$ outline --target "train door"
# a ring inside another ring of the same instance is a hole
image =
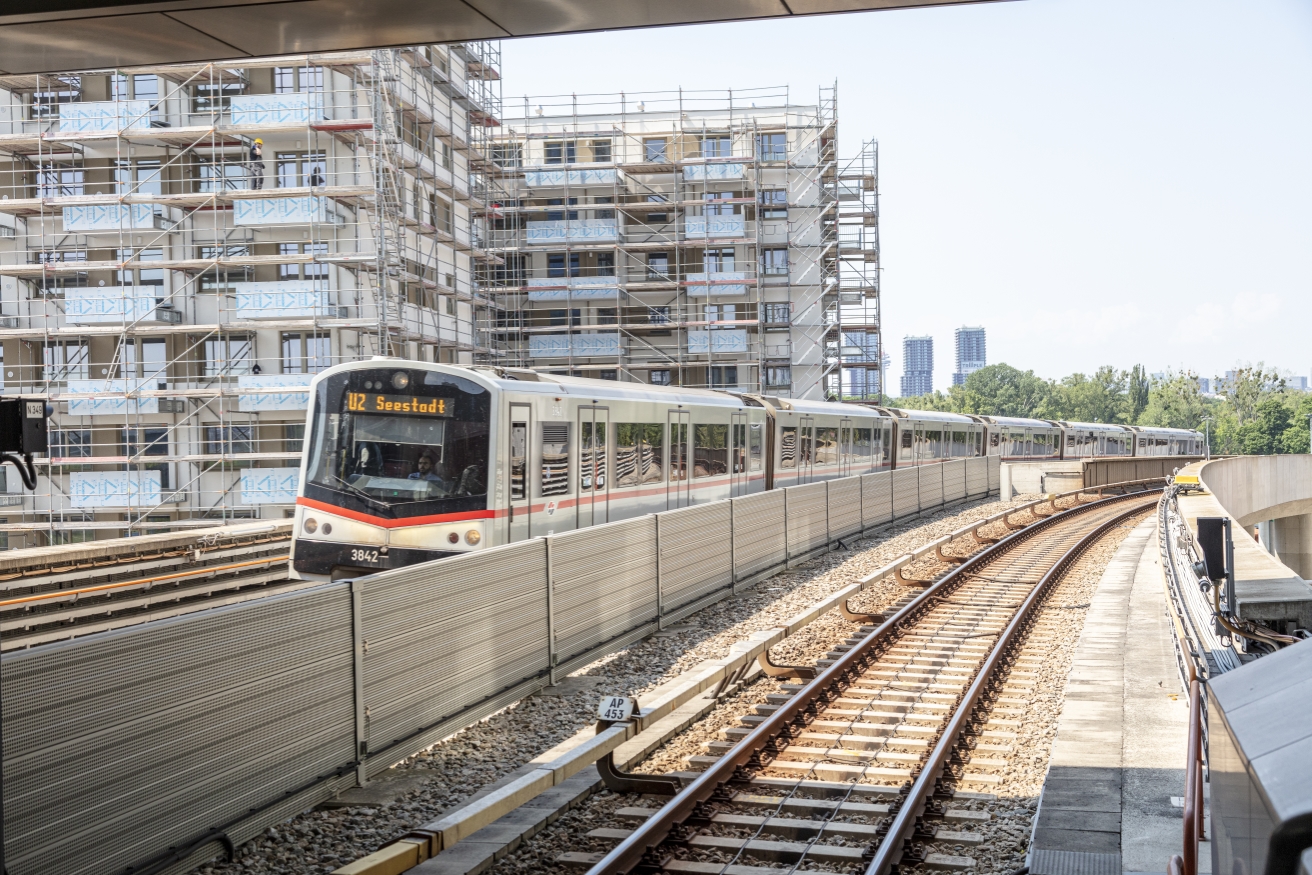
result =
[[[669,435],[667,494],[667,510],[691,505],[690,482],[690,468],[692,463],[690,413],[685,410],[671,410],[668,415]]]
[[[580,456],[579,469],[579,497],[577,507],[576,527],[580,528],[609,522],[608,508],[609,492],[611,479],[608,475],[608,407],[579,407]]]
[[[729,439],[729,468],[732,497],[746,494],[747,477],[748,435],[747,413],[733,413],[731,417],[731,423]]]
[[[799,441],[798,476],[798,483],[808,483],[812,482],[814,459],[816,451],[814,417],[805,416],[800,418]]]
[[[852,475],[853,442],[852,421],[848,418],[840,419],[838,457],[840,476],[845,477]]]
[[[532,432],[532,409],[530,405],[511,403],[510,408],[510,424],[506,457],[508,461],[507,543],[522,541],[530,537],[530,523],[531,507],[529,474],[530,464],[530,436]]]
[[[912,453],[913,463],[917,465],[922,464],[926,461],[924,450],[926,443],[924,423],[916,422],[914,424]]]

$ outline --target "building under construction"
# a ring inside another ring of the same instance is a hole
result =
[[[494,136],[487,241],[499,258],[483,261],[479,287],[499,305],[488,309],[493,350],[489,361],[607,379],[724,389],[797,398],[880,397],[877,152],[872,141],[848,161],[838,157],[836,87],[821,89],[815,102],[793,102],[787,89],[591,95],[506,101],[504,124]]]
[[[240,61],[241,66],[199,64],[0,78],[0,325],[4,394],[49,397],[54,408],[49,459],[39,461],[39,488],[25,493],[11,471],[1,499],[0,546],[36,545],[251,518],[282,518],[294,500],[311,376],[331,364],[382,353],[450,363],[497,359],[478,327],[493,323],[476,283],[491,262],[480,223],[487,202],[486,144],[500,117],[499,43],[472,43]]]

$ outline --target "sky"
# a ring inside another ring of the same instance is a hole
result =
[[[935,388],[947,388],[953,369],[953,329],[967,324],[987,327],[989,362],[1003,361],[1047,378],[1143,363],[1150,372],[1189,369],[1210,377],[1236,365],[1264,363],[1308,377],[1312,372],[1312,5],[1307,0],[1021,0],[1010,2],[512,40],[503,43],[503,96],[788,85],[799,102],[838,81],[839,152],[852,155],[867,138],[880,141],[883,332],[894,386],[902,370],[902,336],[928,334],[935,338]]]

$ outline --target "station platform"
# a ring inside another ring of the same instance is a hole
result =
[[[1164,872],[1171,856],[1181,851],[1189,697],[1181,689],[1161,568],[1155,516],[1140,524],[1122,543],[1098,584],[1077,646],[1033,832],[1028,861],[1031,875],[1115,875]],[[1200,849],[1200,873],[1210,872],[1210,850]]]

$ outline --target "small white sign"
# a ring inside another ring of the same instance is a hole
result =
[[[44,402],[26,402],[26,417],[30,419],[41,419],[45,418],[44,407]]]
[[[636,702],[633,698],[618,696],[603,696],[599,703],[598,712],[600,719],[607,721],[620,722],[630,719],[635,709]]]

